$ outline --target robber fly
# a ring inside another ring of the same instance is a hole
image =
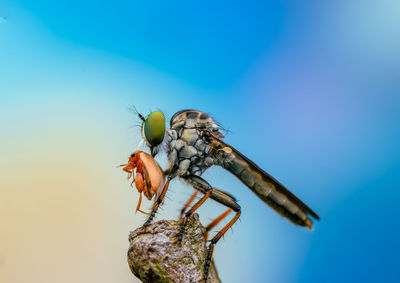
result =
[[[165,118],[162,112],[156,111],[145,117],[138,113],[139,117],[142,121],[142,137],[149,148],[153,157],[162,149],[166,151],[170,165],[166,172],[166,181],[153,205],[144,227],[148,226],[152,221],[165,195],[171,180],[176,177],[181,178],[193,187],[196,191],[181,210],[182,221],[178,241],[182,241],[187,219],[209,198],[213,199],[228,208],[225,212],[209,224],[206,228],[207,233],[231,212],[235,212],[234,216],[210,241],[204,271],[204,280],[207,280],[210,265],[215,244],[236,221],[240,217],[241,209],[235,198],[228,193],[214,187],[201,177],[204,171],[214,165],[219,165],[233,174],[257,195],[260,199],[294,224],[312,228],[312,218],[319,219],[318,215],[274,178],[230,145],[223,141],[224,135],[217,123],[206,113],[194,110],[183,110],[174,114],[171,119],[169,128],[165,128]],[[195,198],[198,191],[204,195],[188,209]]]

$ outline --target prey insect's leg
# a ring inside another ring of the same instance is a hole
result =
[[[184,207],[181,210],[179,219],[182,219],[183,215],[185,211],[193,201],[195,198],[198,192],[196,189],[193,194],[190,198],[186,203]]]
[[[141,210],[140,208],[142,200],[142,192],[140,192],[139,196],[139,200],[135,213],[138,211],[144,214],[149,215],[149,213]]]
[[[208,237],[208,232],[221,222],[227,215],[229,215],[232,210],[230,207],[228,210],[227,210],[214,220],[206,226],[206,231],[204,235],[205,241],[207,241]]]
[[[136,180],[135,178],[133,182],[132,180],[131,186],[132,186],[134,182],[136,187],[139,192],[139,199],[135,213],[138,211],[147,215],[149,215],[149,213],[142,211],[140,208],[142,200],[142,194],[143,190],[147,191],[147,185],[145,181],[144,183],[144,179],[142,173],[137,173],[136,176]]]

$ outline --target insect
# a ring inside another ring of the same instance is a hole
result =
[[[124,171],[128,173],[128,179],[132,178],[131,187],[135,182],[135,185],[140,194],[138,204],[136,210],[140,212],[148,215],[148,213],[141,210],[140,208],[142,200],[142,191],[149,201],[156,194],[157,199],[163,188],[165,181],[165,177],[163,171],[158,164],[153,158],[152,156],[142,151],[136,151],[130,156],[127,164],[120,165]],[[133,173],[136,168],[136,174]]]
[[[274,178],[233,147],[223,141],[224,134],[214,119],[204,112],[193,110],[183,110],[174,114],[170,121],[170,128],[165,128],[165,117],[161,111],[153,112],[146,117],[138,113],[139,117],[142,121],[142,136],[154,157],[162,148],[166,152],[170,165],[166,172],[166,182],[158,196],[146,221],[143,226],[145,227],[151,223],[165,195],[171,180],[176,177],[181,178],[193,187],[196,191],[181,210],[182,221],[178,240],[182,241],[187,219],[209,198],[213,199],[228,208],[225,212],[218,217],[206,227],[207,232],[214,227],[231,212],[235,212],[234,216],[210,241],[204,271],[204,280],[207,280],[213,252],[215,245],[231,226],[237,221],[241,213],[241,208],[234,197],[227,193],[212,186],[200,176],[213,165],[221,166],[233,174],[257,195],[260,199],[294,224],[312,228],[312,217],[319,219],[318,215]],[[204,194],[194,205],[190,206],[198,191]]]

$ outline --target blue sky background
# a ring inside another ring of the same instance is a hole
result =
[[[204,176],[210,183],[235,195],[242,206],[242,218],[217,246],[215,257],[220,276],[226,282],[398,282],[400,227],[398,217],[400,154],[400,2],[394,0],[316,1],[119,1],[3,1],[0,5],[0,103],[1,156],[0,211],[3,227],[0,231],[0,279],[5,282],[137,282],[130,273],[125,260],[128,232],[144,223],[144,216],[132,214],[139,195],[129,188],[124,174],[114,167],[124,162],[131,152],[139,149],[140,129],[134,126],[139,121],[129,109],[134,105],[144,114],[159,109],[165,112],[168,120],[177,110],[195,108],[212,114],[229,131],[226,140],[292,190],[322,217],[311,232],[292,225],[273,212],[230,174],[219,168],[212,168]],[[159,218],[177,218],[177,212],[192,192],[191,188],[175,180]],[[198,211],[205,224],[224,209],[211,201]],[[54,261],[62,251],[64,257]]]

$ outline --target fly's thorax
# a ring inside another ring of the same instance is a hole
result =
[[[219,127],[212,117],[205,113],[200,111],[194,110],[183,110],[178,112],[172,117],[170,121],[170,125],[171,129],[175,129],[179,137],[181,135],[184,129],[197,129],[198,131],[202,131],[206,130],[212,132],[216,136],[220,138],[224,137],[224,134],[221,132]]]
[[[185,110],[177,112],[171,119],[170,127],[167,131],[170,138],[168,149],[168,157],[170,162],[179,168],[179,173],[181,176],[191,174],[200,175],[208,168],[213,165],[218,163],[216,157],[211,154],[212,150],[212,146],[204,135],[204,132],[210,132],[214,135],[221,138],[224,136],[216,122],[207,114],[203,112],[195,110]]]
[[[178,167],[179,175],[183,176],[192,174],[200,176],[206,169],[216,163],[213,157],[210,156],[211,146],[205,137],[200,136],[198,130],[191,128],[186,128],[181,130],[181,133],[177,133],[176,129],[169,129],[167,132],[170,138],[168,146],[168,156],[170,163]]]
[[[182,140],[187,144],[191,146],[193,146],[200,137],[198,131],[194,128],[184,128],[183,131],[181,131],[180,139]]]

